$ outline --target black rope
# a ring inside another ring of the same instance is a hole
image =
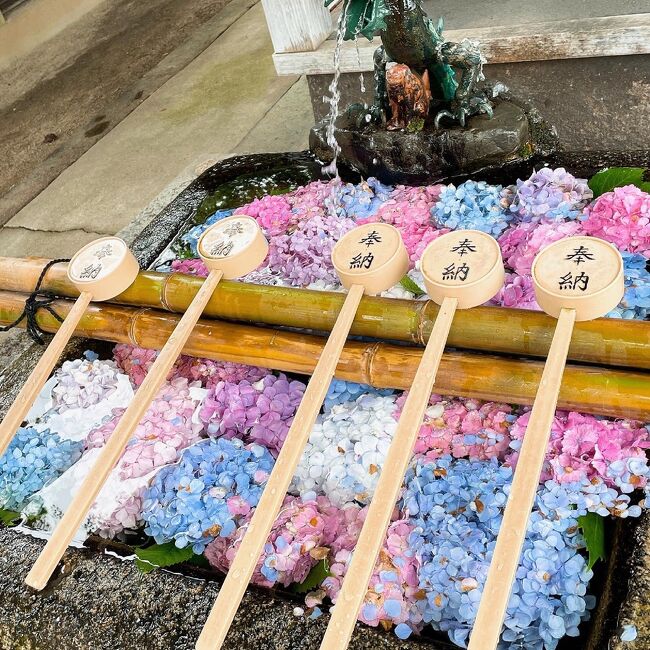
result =
[[[62,323],[64,319],[57,314],[51,305],[57,298],[55,294],[49,291],[40,290],[40,287],[47,272],[54,264],[71,261],[69,259],[61,258],[52,260],[46,264],[42,270],[37,282],[35,288],[26,300],[23,311],[19,317],[12,323],[8,325],[0,327],[0,332],[6,332],[20,324],[23,319],[26,319],[26,331],[32,339],[41,345],[44,345],[44,340],[42,335],[48,333],[38,326],[36,316],[39,309],[44,309]]]

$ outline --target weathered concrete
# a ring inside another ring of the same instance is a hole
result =
[[[67,550],[62,568],[42,594],[34,594],[21,582],[44,544],[40,541],[3,529],[0,533],[0,599],[3,613],[0,619],[0,650],[40,650],[59,648],[67,650],[193,650],[198,635],[219,590],[219,583],[160,571],[145,575],[138,571],[134,564],[89,551]],[[224,646],[228,650],[308,650],[317,649],[329,618],[325,615],[314,621],[294,615],[293,609],[300,604],[260,590],[248,590]],[[414,650],[423,645],[416,642],[400,642],[394,635],[364,627],[358,628],[349,647],[354,650]],[[425,646],[432,650],[451,647],[446,643]]]
[[[85,244],[104,235],[93,231],[87,231],[74,228],[64,232],[56,232],[23,228],[1,228],[0,233],[0,251],[5,255],[16,257],[31,256],[41,256],[53,258],[70,257]]]
[[[160,87],[197,57],[258,0],[154,0],[144,3],[133,0],[112,0],[102,4],[30,54],[0,72],[0,224],[6,222]]]
[[[648,142],[647,125],[650,118],[650,55],[629,56],[495,65],[485,65],[485,75],[492,81],[504,81],[514,96],[529,102],[538,108],[543,117],[557,128],[561,145],[568,150],[633,150],[643,148]],[[343,74],[341,107],[357,101],[372,102],[372,74],[365,73],[366,94],[360,94],[359,74]],[[328,106],[322,100],[331,81],[331,74],[308,77],[310,92],[316,120],[327,116]]]
[[[287,92],[269,111],[264,117],[237,146],[237,153],[252,153],[298,151],[306,150],[308,146],[309,132],[313,122],[313,117],[310,107],[309,91],[306,79],[303,77],[290,88]]]
[[[238,144],[294,83],[297,79],[276,77],[270,56],[271,47],[260,5],[256,5],[238,20],[198,58],[156,92],[7,223],[8,228],[24,227],[55,231],[78,229],[112,234],[123,227],[203,151],[212,154],[227,154],[236,150]],[[247,48],[240,47],[243,41],[247,42]]]

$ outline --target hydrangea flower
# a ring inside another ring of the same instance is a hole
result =
[[[335,214],[339,217],[360,220],[371,218],[389,197],[393,189],[391,186],[385,185],[376,179],[372,177],[356,185],[349,183],[333,184],[332,193],[324,199],[324,205],[330,214]]]
[[[575,412],[558,412],[554,418],[549,446],[541,480],[552,479],[562,484],[569,482],[579,482],[583,480],[601,479],[608,487],[614,487],[623,493],[631,493],[634,489],[643,487],[647,484],[650,473],[645,450],[650,448],[650,434],[646,428],[632,421],[613,421]],[[520,447],[530,418],[530,411],[518,418],[511,430],[513,452],[508,455],[507,462],[515,467]]]
[[[356,225],[353,220],[349,219],[317,215],[299,224],[294,232],[273,238],[270,242],[268,266],[275,273],[280,274],[294,286],[306,286],[319,280],[332,285],[338,285],[339,281],[331,260],[332,249],[338,240]]]
[[[237,437],[248,442],[258,442],[274,453],[279,452],[290,427],[297,409],[302,399],[306,386],[300,381],[290,381],[283,373],[278,376],[269,374],[255,384],[245,380],[236,383],[220,381],[208,395],[199,415],[210,436],[230,438]]]
[[[409,187],[398,185],[390,195],[389,199],[381,205],[375,215],[368,218],[359,220],[359,223],[383,222],[392,225],[399,230],[413,266],[419,259],[427,245],[432,241],[450,230],[438,228],[431,220],[431,211],[440,196],[443,186],[439,185],[420,187]]]
[[[452,460],[448,455],[433,463],[420,461],[408,471],[402,506],[414,528],[408,541],[423,563],[419,571],[420,586],[426,599],[422,618],[435,629],[447,632],[453,642],[464,647],[475,619],[511,483],[512,470],[495,461]],[[577,636],[578,626],[595,604],[595,599],[585,595],[592,573],[579,549],[585,545],[578,531],[577,517],[587,512],[581,492],[554,483],[541,487],[531,517],[520,563],[506,615],[500,648],[512,647],[510,643],[535,650],[553,650],[564,635]]]
[[[0,460],[0,509],[19,511],[31,496],[53,481],[81,458],[84,443],[64,439],[47,429],[40,432],[30,427],[24,428],[20,427]]]
[[[403,519],[391,523],[374,569],[358,619],[368,625],[389,628],[394,625],[396,635],[404,640],[414,631],[419,632],[423,626],[423,595],[419,585],[418,571],[420,566],[420,558],[409,545],[409,539],[414,527],[407,521]],[[330,565],[330,575],[322,582],[322,589],[308,595],[307,604],[311,606],[321,602],[327,595],[335,605],[368,509],[351,505],[341,511],[343,518],[340,524],[339,533],[333,543]]]
[[[340,520],[339,511],[324,497],[300,498],[287,496],[275,522],[252,577],[252,582],[259,585],[269,587],[280,584],[286,587],[294,583],[302,583],[316,563],[328,556],[329,547],[337,535]],[[206,549],[205,554],[211,565],[224,572],[228,571],[240,546],[253,510],[244,520],[237,532],[231,538],[217,537]]]
[[[98,359],[94,353],[87,353],[84,358],[64,362],[59,370],[54,373],[57,382],[52,391],[52,407],[58,413],[63,413],[69,409],[90,408],[105,399],[117,389],[118,383],[119,370],[113,362]]]
[[[365,394],[371,394],[385,396],[393,394],[394,391],[390,389],[377,389],[369,385],[337,379],[333,379],[330,385],[324,401],[324,410],[329,410],[335,405],[350,401],[353,401]]]
[[[245,446],[241,441],[220,438],[202,441],[184,450],[178,463],[164,468],[156,475],[144,496],[142,518],[146,524],[145,533],[153,537],[159,545],[173,540],[178,549],[191,545],[195,553],[201,554],[210,542],[219,537],[229,537],[234,533],[242,519],[258,502],[273,465],[273,458],[264,447],[254,444]]]
[[[222,381],[238,382],[245,379],[249,381],[257,381],[270,373],[269,370],[254,366],[224,361],[218,361],[181,355],[168,375],[167,380],[170,381],[178,377],[184,378],[191,382],[200,382],[203,387],[210,388]],[[138,347],[125,344],[117,344],[113,350],[113,357],[117,366],[128,376],[134,386],[139,388],[158,355],[158,351]]]
[[[193,227],[180,238],[180,242],[188,246],[194,255],[198,257],[198,240],[206,229],[219,221],[232,215],[234,210],[228,209],[225,210],[219,210],[207,218],[204,222]]]
[[[297,222],[288,199],[286,195],[267,195],[260,199],[255,199],[253,202],[236,209],[234,214],[241,215],[246,215],[255,218],[267,237],[274,237],[285,233],[293,225]]]
[[[589,206],[585,210],[582,219],[583,228],[586,233],[606,240],[614,244],[621,250],[644,255],[646,258],[650,257],[650,195],[633,185],[628,185],[603,194]]]
[[[562,239],[580,234],[582,230],[580,223],[576,221],[560,222],[541,222],[526,222],[512,226],[505,231],[498,240],[505,263],[518,274],[524,276],[529,276],[534,258],[542,249],[551,244]]]
[[[338,507],[354,500],[367,504],[372,497],[386,454],[397,425],[393,416],[396,398],[392,396],[363,395],[354,402],[348,402],[334,406],[326,413],[318,417],[292,482],[291,493],[302,495],[315,491],[326,496]]]
[[[536,222],[544,219],[549,220],[572,220],[578,218],[585,205],[593,198],[593,194],[585,179],[576,178],[563,168],[552,169],[545,167],[532,174],[530,178],[525,181],[517,180],[516,192],[510,208],[522,222]]]
[[[467,457],[474,459],[502,458],[508,450],[511,439],[510,430],[516,419],[511,407],[505,404],[461,398],[444,398],[440,395],[432,394],[415,446],[415,453],[433,459],[450,454],[457,458]],[[405,391],[397,400],[397,409],[393,415],[398,420],[409,391]]]
[[[142,477],[155,469],[176,461],[181,450],[196,442],[200,439],[203,426],[200,422],[193,422],[193,416],[200,400],[191,394],[191,386],[186,379],[178,377],[163,386],[139,423],[121,459],[119,469],[122,479]],[[88,448],[102,447],[107,441],[122,417],[125,409],[115,409],[112,417],[90,433],[85,441]]]
[[[488,304],[511,308],[515,308],[533,310],[537,311],[541,310],[536,300],[533,278],[529,275],[519,275],[515,273],[506,273],[505,276],[504,284],[494,298],[490,300]]]
[[[611,317],[629,319],[647,319],[650,314],[650,274],[647,269],[648,260],[642,254],[622,252],[622,256],[624,263],[625,294],[620,304],[607,315]]]
[[[324,217],[326,215],[325,202],[332,194],[334,187],[338,182],[334,179],[327,182],[319,181],[315,181],[297,189],[286,195],[296,219],[298,223],[312,218],[316,216]]]
[[[209,275],[209,271],[203,262],[200,258],[187,259],[173,260],[171,266],[171,271],[174,272],[187,274],[202,277],[206,277]]]
[[[435,222],[440,228],[459,229],[472,229],[482,231],[495,237],[499,237],[515,217],[513,213],[508,210],[510,198],[509,190],[499,185],[490,185],[483,181],[474,181],[468,180],[457,187],[452,184],[445,187],[440,194],[439,200],[431,212]]]

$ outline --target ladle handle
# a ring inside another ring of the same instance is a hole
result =
[[[11,441],[52,372],[64,349],[71,338],[79,322],[92,299],[92,294],[88,292],[82,292],[36,365],[0,424],[0,457],[4,454]]]
[[[530,515],[534,502],[546,454],[576,315],[575,310],[563,308],[559,315],[556,329],[525,433],[507,503],[470,640],[468,650],[494,650],[497,646],[517,569]]]
[[[321,645],[321,650],[341,650],[347,647],[357,620],[358,613],[363,603],[376,561],[384,541],[390,521],[417,438],[425,411],[428,405],[440,363],[458,303],[457,298],[444,298],[405,404],[360,535],[358,540],[331,618]]]
[[[364,291],[361,285],[352,285],[314,371],[258,504],[236,555],[196,645],[197,650],[218,650],[222,645],[241,601],[286,494],[327,392]]]
[[[66,549],[84,520],[107,479],[123,452],[135,429],[149,407],[181,352],[194,327],[222,277],[222,271],[212,271],[206,279],[150,369],[132,401],[105,445],[97,461],[77,491],[70,505],[26,578],[26,584],[35,589],[40,590],[44,588]]]

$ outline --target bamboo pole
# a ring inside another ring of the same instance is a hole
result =
[[[323,337],[299,333],[201,319],[182,352],[192,356],[257,365],[282,371],[311,375],[324,345]],[[532,404],[542,373],[543,363],[505,358],[493,355],[448,351],[443,355],[436,390],[442,394],[525,405]],[[650,374],[638,371],[627,371],[580,365],[568,365],[564,377],[557,408],[614,417],[623,417],[646,421],[650,420]],[[77,336],[160,349],[178,322],[179,316],[150,309],[91,303],[75,332]],[[380,388],[409,389],[422,356],[422,349],[379,342],[347,341],[336,371],[337,378],[368,384]],[[0,291],[0,323],[11,323],[22,311],[26,295],[13,292]],[[61,323],[42,309],[37,316],[38,325],[48,332],[56,332]],[[51,306],[64,318],[73,304],[69,300],[59,300]]]
[[[330,331],[346,297],[341,293],[254,285],[222,281],[203,314],[207,317],[325,331]],[[556,320],[541,312],[493,307],[479,307],[469,312],[459,312],[455,318],[448,342],[448,346],[492,352],[545,357],[549,349]],[[650,322],[610,319],[599,319],[576,324],[569,352],[569,360],[622,367],[650,369]],[[353,335],[426,344],[438,312],[438,306],[431,301],[398,300],[365,296],[362,301],[351,331]],[[144,271],[130,288],[114,300],[119,304],[146,306],[180,313],[184,312],[203,282],[202,278],[181,274],[172,274]],[[45,259],[0,257],[0,289],[23,292],[31,291],[45,263]],[[66,279],[66,264],[57,264],[50,269],[43,283],[43,288],[63,296],[77,297],[78,292]]]

